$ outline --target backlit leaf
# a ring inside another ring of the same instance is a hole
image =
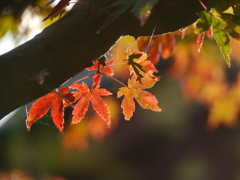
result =
[[[199,53],[202,47],[205,34],[206,33],[201,33],[197,35],[197,43],[198,47],[198,51]]]
[[[64,108],[70,105],[68,102],[72,102],[74,101],[72,94],[68,92],[69,88],[68,87],[59,89],[58,93],[54,92],[51,92],[34,102],[28,113],[29,114],[26,120],[26,125],[28,130],[30,130],[32,124],[45,115],[51,107],[51,115],[53,119],[54,124],[56,125],[60,132],[62,132],[64,127],[63,125],[64,123],[64,118],[63,120],[64,112]],[[66,101],[67,99],[68,101],[67,103]]]
[[[128,87],[123,87],[119,88],[119,90],[117,94],[118,99],[122,96],[124,96],[121,106],[123,110],[123,114],[125,115],[125,119],[129,121],[132,116],[135,109],[135,104],[134,99],[137,101],[142,108],[160,112],[164,110],[160,108],[157,106],[158,102],[155,96],[148,92],[141,89],[147,89],[153,87],[156,82],[156,80],[151,78],[145,77],[141,79],[142,84],[138,81],[136,76],[133,76],[132,78],[128,80]]]
[[[229,67],[231,66],[230,59],[231,48],[230,44],[230,40],[226,31],[228,31],[223,28],[228,26],[228,22],[226,26],[226,22],[224,23],[223,19],[220,18],[216,16],[212,13],[205,11],[203,11],[197,14],[201,17],[201,18],[197,20],[196,29],[196,34],[203,33],[209,30],[209,29],[212,24],[213,30],[213,35],[221,51],[226,62]],[[218,15],[221,15],[216,11],[215,13]],[[231,34],[233,34],[232,31]]]
[[[74,92],[73,93],[74,97],[79,100],[75,106],[73,112],[72,111],[73,117],[72,124],[76,124],[80,122],[84,117],[91,101],[92,106],[96,112],[100,117],[105,120],[108,126],[110,126],[111,125],[109,108],[108,107],[106,103],[100,96],[107,96],[113,94],[105,89],[97,89],[100,87],[98,86],[93,89],[89,89],[87,85],[88,84],[82,83],[84,84],[75,84],[70,86],[70,88],[79,90]]]
[[[225,60],[226,60],[227,64],[230,68],[231,65],[230,60],[231,47],[230,44],[230,40],[226,32],[223,28],[221,23],[217,18],[213,18],[212,20],[213,32],[214,37],[217,43],[218,44],[223,55]]]
[[[220,21],[225,30],[229,33],[229,35],[233,37],[235,39],[240,40],[240,21],[239,17],[236,16],[231,14],[223,13],[221,13],[219,14],[221,19],[220,20],[222,21]]]
[[[157,64],[158,63],[161,56],[162,56],[163,59],[167,59],[172,56],[173,52],[174,52],[175,40],[175,39],[172,33],[167,33],[165,34],[151,37],[149,36],[142,36],[137,38],[137,41],[138,49],[147,53],[148,54],[148,58],[147,59],[151,61],[153,64]]]
[[[202,11],[198,13],[198,17],[199,15],[200,17],[197,21],[196,25],[197,29],[196,30],[196,34],[203,33],[209,29],[211,25],[212,21],[212,16],[209,12],[205,11]]]

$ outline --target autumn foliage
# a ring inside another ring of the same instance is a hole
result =
[[[184,30],[157,36],[138,37],[136,41],[134,37],[128,36],[123,37],[103,56],[93,62],[93,66],[86,68],[86,70],[93,72],[91,75],[84,77],[68,86],[51,92],[33,103],[27,118],[27,129],[30,130],[31,125],[47,113],[51,108],[51,116],[56,127],[62,132],[64,127],[64,109],[69,106],[73,107],[71,124],[76,124],[82,121],[91,105],[97,115],[106,122],[107,126],[111,127],[111,120],[109,106],[105,100],[105,96],[112,96],[115,94],[100,86],[103,76],[107,77],[117,82],[120,86],[115,96],[122,99],[121,105],[122,111],[126,120],[130,120],[135,110],[135,101],[139,104],[141,108],[160,112],[164,110],[158,107],[158,102],[155,96],[146,90],[152,88],[159,79],[155,74],[158,70],[154,67],[161,59],[167,59],[173,56],[174,60],[168,71],[168,75],[177,78],[181,85],[185,99],[193,99],[206,106],[209,110],[207,125],[209,129],[214,130],[221,124],[231,127],[236,125],[239,112],[239,74],[234,84],[229,85],[224,74],[226,64],[217,62],[210,57],[206,57],[203,44],[207,37],[214,38],[229,68],[231,65],[230,56],[232,49],[230,38],[240,40],[240,27],[238,19],[239,9],[238,4],[231,6],[232,10],[226,9],[230,7],[223,3],[220,7],[212,8],[211,11],[199,0],[205,10],[198,13],[199,18],[193,25],[186,28]],[[69,1],[61,0],[44,20],[58,16],[60,11],[68,5]],[[196,34],[194,41],[185,46],[181,41],[176,42],[179,37],[184,40],[184,36],[193,32]],[[88,78],[92,78],[92,84],[88,84],[83,81]],[[128,79],[126,84],[122,83],[123,78]]]
[[[111,125],[110,111],[108,105],[104,100],[103,97],[112,95],[111,92],[104,88],[100,88],[102,77],[105,76],[114,80],[122,86],[117,93],[117,98],[123,97],[121,106],[126,120],[130,120],[135,110],[135,99],[142,108],[160,112],[164,110],[158,107],[158,102],[155,96],[143,89],[147,89],[152,88],[159,79],[153,74],[157,71],[152,62],[147,60],[148,57],[146,53],[135,50],[128,49],[125,53],[125,58],[116,60],[112,59],[106,59],[102,57],[93,62],[93,66],[86,68],[89,71],[94,71],[94,73],[77,81],[66,87],[55,90],[37,100],[32,106],[29,111],[29,115],[26,121],[27,129],[30,130],[31,125],[47,113],[50,108],[51,110],[51,116],[54,123],[61,133],[63,132],[64,124],[64,109],[69,106],[73,106],[72,117],[72,124],[77,124],[84,118],[90,104],[91,104],[95,112],[106,122],[109,128]],[[129,78],[127,85],[114,77],[114,70],[110,67],[115,65],[120,66],[125,66],[128,68]],[[87,85],[83,80],[92,77],[93,82],[91,86]]]

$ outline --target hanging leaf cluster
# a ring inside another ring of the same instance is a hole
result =
[[[30,130],[32,124],[42,117],[51,109],[51,116],[54,123],[61,133],[63,132],[64,126],[64,109],[69,106],[73,106],[72,117],[72,124],[77,124],[84,118],[91,103],[91,105],[96,113],[105,121],[109,128],[111,125],[111,121],[109,108],[103,97],[112,95],[113,93],[104,88],[101,88],[101,81],[103,76],[113,79],[121,85],[117,93],[117,98],[123,97],[121,105],[125,119],[130,120],[135,110],[135,99],[141,107],[145,109],[148,109],[159,112],[163,111],[163,109],[158,107],[158,101],[154,95],[144,89],[152,88],[159,79],[154,74],[157,70],[150,60],[149,62],[145,53],[138,50],[133,50],[128,49],[125,53],[125,58],[116,60],[112,59],[107,60],[103,57],[99,58],[99,60],[94,61],[93,66],[86,68],[89,71],[94,71],[94,73],[79,80],[66,87],[55,90],[42,97],[33,103],[31,109],[30,107],[26,121],[27,130]],[[129,77],[127,85],[126,85],[116,78],[114,76],[114,70],[110,67],[115,65],[128,67],[129,71]],[[92,77],[93,82],[91,87],[81,80]]]
[[[230,8],[228,11],[229,5],[225,0],[223,3],[222,3],[217,7],[211,9],[211,11],[210,11],[206,9],[205,10],[198,13],[199,18],[196,23],[196,34],[198,34],[197,43],[199,47],[199,51],[201,49],[205,33],[209,36],[213,36],[215,39],[219,47],[228,66],[229,67],[231,66],[230,59],[231,48],[229,36],[237,40],[240,40],[240,9],[239,2],[233,3],[233,1]],[[229,12],[232,11],[231,13]]]

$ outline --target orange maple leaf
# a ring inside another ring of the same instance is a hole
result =
[[[166,34],[155,36],[149,37],[151,36],[142,36],[137,38],[137,45],[139,50],[142,51],[147,51],[147,54],[149,54],[148,60],[150,60],[153,64],[157,64],[161,56],[163,59],[167,59],[171,57],[173,55],[174,51],[175,43],[175,39],[173,33],[166,33]]]
[[[83,84],[75,84],[70,86],[70,88],[76,89],[80,91],[77,91],[73,92],[73,94],[76,99],[80,99],[76,105],[75,106],[73,112],[72,111],[73,117],[72,124],[76,124],[80,122],[84,117],[86,112],[87,111],[89,106],[89,102],[91,102],[92,106],[99,116],[103,118],[106,122],[109,127],[111,125],[110,116],[110,112],[106,102],[99,96],[106,96],[111,95],[113,94],[105,89],[97,89],[99,88],[99,84],[98,86],[91,89],[89,89],[86,83],[81,83]]]
[[[127,57],[127,61],[128,61],[127,65],[128,65],[130,71],[130,75],[132,76],[136,76],[139,81],[141,82],[141,78],[147,76],[149,77],[158,79],[159,78],[152,74],[158,71],[155,67],[151,61],[148,61],[146,60],[147,56],[144,52],[141,52],[137,50],[132,51],[132,53],[129,49],[126,53]]]
[[[53,121],[56,126],[59,130],[61,132],[63,131],[64,125],[63,127],[64,121],[64,117],[63,119],[64,113],[64,108],[70,105],[69,102],[73,102],[74,98],[72,94],[68,92],[69,88],[67,87],[59,89],[58,93],[54,92],[51,92],[34,102],[28,113],[29,114],[26,120],[26,125],[29,132],[30,129],[32,124],[45,115],[51,107],[51,116],[53,119]],[[65,101],[68,100],[68,102]]]
[[[132,116],[135,109],[135,103],[133,99],[134,97],[139,104],[142,108],[160,112],[165,110],[158,107],[157,102],[158,104],[156,97],[152,94],[146,91],[142,90],[143,89],[147,89],[153,87],[157,80],[152,78],[146,77],[141,78],[141,83],[138,81],[136,76],[133,76],[132,78],[128,80],[128,87],[123,87],[119,88],[119,90],[117,94],[118,99],[122,96],[124,96],[121,106],[123,110],[123,114],[125,115],[125,119],[129,121]]]
[[[94,61],[93,66],[86,68],[88,71],[97,70],[96,74],[99,73],[103,73],[108,76],[113,76],[114,74],[113,70],[108,66],[111,65],[113,62],[113,60],[105,60],[104,56],[103,58],[101,58],[98,60]]]

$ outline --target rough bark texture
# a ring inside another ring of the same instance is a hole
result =
[[[45,79],[45,83],[51,88],[57,88],[65,81],[81,71],[86,67],[91,65],[93,60],[104,54],[116,41],[120,36],[129,34],[136,37],[142,35],[151,35],[156,26],[155,34],[160,34],[176,30],[186,26],[192,23],[197,19],[196,12],[203,10],[197,0],[159,0],[153,9],[150,17],[145,25],[141,27],[137,18],[127,11],[122,14],[99,33],[96,32],[103,26],[105,20],[114,9],[109,10],[109,13],[105,13],[89,22],[89,18],[90,14],[87,6],[79,3],[75,5],[73,9],[65,16],[50,26],[45,29],[41,33],[31,40],[0,57],[0,82],[1,86],[0,91],[0,118],[17,108],[49,92],[44,86],[33,79],[45,68],[49,74]],[[111,4],[115,0],[85,0],[92,6],[101,7],[105,7]]]

